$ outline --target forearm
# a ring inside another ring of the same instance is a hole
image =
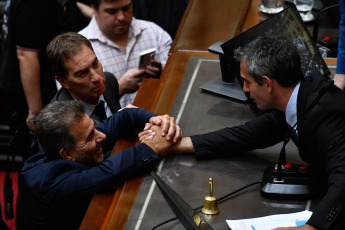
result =
[[[152,116],[156,116],[156,115],[146,110],[139,108],[127,108],[118,112],[106,120],[102,121],[96,128],[101,132],[107,135],[106,139],[103,143],[103,150],[107,150],[112,149],[117,139],[125,137],[131,135],[137,131],[141,131]]]
[[[192,142],[190,137],[183,137],[181,141],[173,145],[170,150],[172,152],[195,152],[195,150]]]
[[[55,168],[64,167],[70,169],[65,171],[60,175],[52,175],[59,180],[60,180],[54,188],[50,190],[44,195],[47,202],[52,202],[58,198],[67,196],[72,194],[76,195],[77,194],[96,193],[101,192],[108,188],[112,185],[123,182],[130,177],[140,173],[140,170],[150,167],[159,159],[158,155],[154,153],[152,149],[145,144],[139,144],[116,153],[102,162],[102,163],[97,166],[86,169],[85,165],[75,162],[66,162],[54,165]],[[57,169],[51,169],[52,173]],[[72,166],[76,169],[71,170]],[[51,173],[48,173],[52,177]]]
[[[125,80],[124,78],[120,78],[118,81],[119,87],[119,96],[121,97],[126,93]]]
[[[91,19],[94,13],[94,12],[93,8],[81,2],[78,2],[77,0],[76,5],[77,5],[79,9],[85,17]]]
[[[29,110],[29,117],[34,117],[41,110],[42,106],[41,86],[40,83],[40,63],[38,57],[40,52],[29,51],[25,50],[17,49],[17,55],[19,60],[20,68],[21,79],[25,95]]]

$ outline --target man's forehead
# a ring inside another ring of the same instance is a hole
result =
[[[80,51],[78,51],[71,55],[70,56],[70,57],[65,60],[65,64],[67,69],[74,70],[79,68],[84,64],[88,64],[88,62],[93,61],[96,57],[95,53],[88,47],[84,45],[78,50]]]
[[[76,140],[86,139],[87,137],[94,128],[94,122],[85,112],[84,115],[82,119],[77,121],[70,127],[70,132],[78,139]]]
[[[120,7],[125,6],[133,2],[130,0],[101,0],[100,5],[103,3],[108,4],[106,3],[111,4],[116,4],[116,6]]]

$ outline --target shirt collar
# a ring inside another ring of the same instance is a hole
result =
[[[79,101],[83,104],[85,111],[86,114],[90,116],[94,110],[96,106],[100,101],[104,101],[104,107],[107,108],[107,104],[104,98],[103,93],[99,98],[98,103],[96,105],[90,104],[80,100]],[[78,100],[79,99],[77,99],[72,95],[70,96],[72,96],[74,100]]]
[[[285,111],[285,115],[287,123],[292,127],[296,124],[297,120],[297,99],[298,93],[300,86],[300,81],[295,87],[289,100]]]

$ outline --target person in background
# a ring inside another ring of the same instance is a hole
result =
[[[9,154],[12,153],[20,159],[22,157],[23,161],[36,152],[38,148],[37,139],[32,133],[34,129],[33,119],[42,107],[50,102],[57,90],[55,80],[48,70],[44,60],[44,50],[47,44],[58,34],[64,31],[74,29],[78,31],[88,23],[88,19],[78,13],[75,0],[7,0],[6,3],[4,17],[4,23],[2,27],[2,40],[0,56],[0,87],[3,91],[6,98],[6,109],[4,109],[8,114],[9,125],[13,134],[9,148]],[[30,202],[31,198],[27,197],[26,183],[22,183],[22,178],[19,176],[18,182],[19,186],[19,190],[17,202],[16,225],[17,230],[23,229],[28,230],[31,222],[30,216],[31,212],[25,209],[30,209]],[[67,24],[65,20],[71,20]]]
[[[73,32],[70,32],[56,36],[48,45],[46,51],[46,57],[49,64],[56,79],[63,87],[57,93],[51,102],[67,100],[78,100],[83,103],[87,114],[98,124],[98,123],[116,113],[121,108],[119,102],[119,93],[117,79],[110,73],[103,73],[102,65],[96,56],[91,45],[90,41],[80,34]]]
[[[112,73],[117,77],[119,85],[120,100],[121,108],[133,102],[137,91],[142,81],[146,76],[153,77],[159,77],[167,60],[172,41],[168,33],[152,22],[142,20],[138,20],[133,17],[132,0],[92,0],[91,4],[95,11],[95,14],[87,27],[78,32],[90,40],[96,54],[103,66],[104,71]],[[150,65],[143,69],[138,69],[139,53],[152,48],[156,48],[155,58]]]
[[[172,147],[171,151],[194,152],[198,158],[211,155],[229,155],[272,146],[286,139],[292,139],[298,148],[301,159],[320,171],[327,178],[324,187],[327,192],[320,201],[310,218],[305,225],[298,227],[276,228],[280,230],[330,230],[344,229],[345,223],[345,126],[345,93],[318,72],[305,79],[301,69],[300,58],[294,44],[285,38],[274,34],[266,34],[259,37],[243,48],[237,50],[237,57],[240,62],[240,69],[243,82],[243,91],[249,93],[259,109],[266,112],[243,125],[225,128],[214,132],[183,138],[181,142]],[[140,140],[144,142],[155,138],[154,132],[147,133],[143,132],[139,134]],[[147,125],[145,129],[149,129],[151,125]]]
[[[6,3],[6,12],[4,16],[3,35],[3,40],[0,57],[0,87],[6,92],[8,103],[8,108],[11,119],[11,125],[15,129],[19,126],[26,123],[30,130],[34,130],[33,119],[43,105],[48,104],[57,91],[55,81],[44,62],[44,50],[47,44],[57,35],[65,31],[78,31],[86,26],[90,19],[83,15],[77,5],[76,0],[61,1],[63,0],[29,0],[25,1],[21,0],[8,0]],[[89,6],[85,4],[77,3],[85,9]]]
[[[339,0],[340,13],[339,34],[338,49],[337,60],[337,64],[336,73],[333,79],[334,80],[334,84],[344,91],[345,87],[345,5],[344,0]]]
[[[157,162],[161,156],[167,153],[173,142],[181,139],[181,131],[173,118],[167,115],[159,116],[140,108],[125,108],[96,126],[93,120],[85,113],[83,104],[79,101],[60,101],[48,105],[40,111],[34,122],[38,138],[43,150],[26,161],[22,170],[23,177],[33,195],[33,221],[34,229],[79,229],[81,223],[91,200],[93,194],[108,190],[118,183],[122,183],[127,179],[140,173],[145,169],[152,169],[153,163]],[[112,149],[117,140],[131,135],[136,132],[143,130],[144,126],[148,122],[160,127],[163,133],[156,139],[139,144],[116,153],[108,158],[104,158],[104,153]]]

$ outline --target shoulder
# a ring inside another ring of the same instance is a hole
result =
[[[93,16],[90,22],[85,28],[78,32],[80,34],[87,38],[92,42],[91,39],[96,39],[104,36],[100,30],[96,21],[95,16]]]
[[[50,103],[52,103],[56,101],[66,101],[73,100],[73,98],[69,92],[68,91],[68,90],[63,87],[55,94],[55,95],[51,101]]]
[[[104,75],[107,81],[109,80],[112,81],[117,78],[115,76],[115,75],[109,72],[106,72],[105,70]]]

